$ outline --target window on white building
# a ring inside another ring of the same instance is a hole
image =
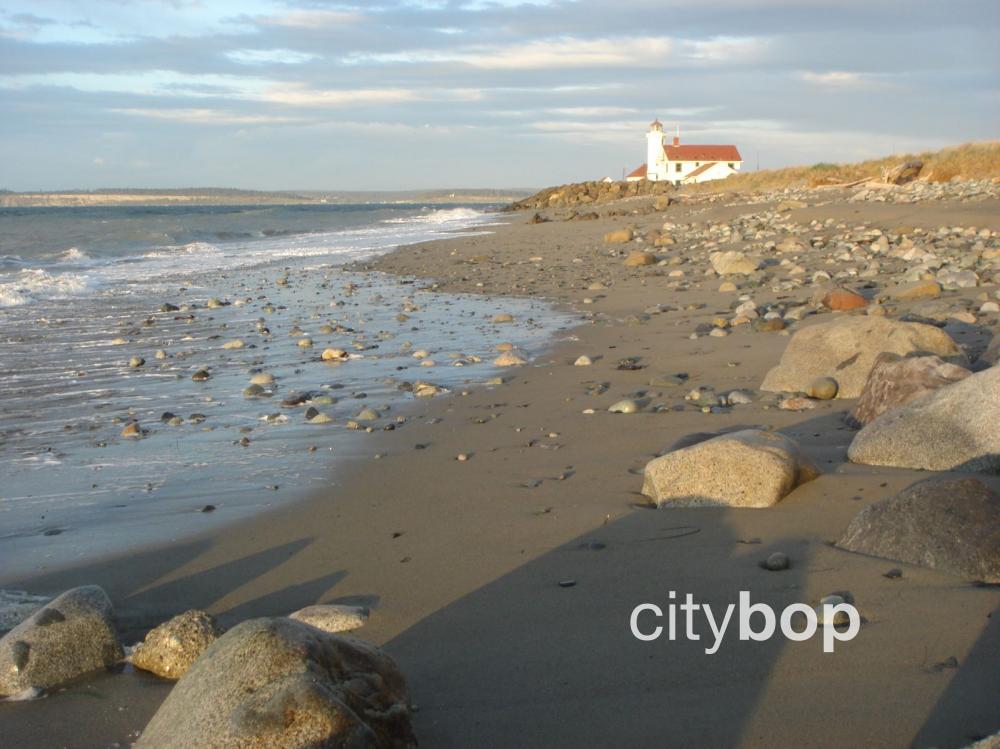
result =
[[[675,166],[675,171],[677,172],[681,172],[682,170],[682,164],[678,161]]]

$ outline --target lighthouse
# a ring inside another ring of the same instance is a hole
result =
[[[663,140],[664,136],[662,123],[657,119],[652,122],[646,135],[647,143],[647,160],[646,165],[647,169],[646,178],[655,182],[665,171],[664,165],[666,158],[663,146]]]

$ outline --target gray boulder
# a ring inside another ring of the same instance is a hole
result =
[[[242,622],[214,642],[180,679],[142,733],[135,747],[240,747],[246,749],[275,749],[317,747],[412,747],[417,744],[411,729],[406,684],[394,661],[372,645],[320,631],[304,623],[285,618],[262,618]]]
[[[860,394],[878,356],[885,352],[906,356],[917,353],[936,355],[960,364],[967,363],[963,352],[945,332],[931,325],[893,321],[877,316],[856,316],[802,328],[792,337],[778,365],[767,373],[760,389],[772,392],[804,392],[815,379],[828,376],[838,383],[837,398],[857,398]]]
[[[990,368],[930,393],[881,415],[858,432],[848,450],[848,459],[855,463],[939,471],[982,472],[1000,473],[1000,368]]]
[[[754,429],[748,429],[721,435],[674,450],[648,463],[645,468],[642,492],[659,506],[701,506],[766,507],[774,505],[798,486],[818,476],[818,470],[801,452],[795,442],[781,434]]]
[[[114,627],[112,605],[105,592],[98,586],[84,586],[67,591],[43,607],[0,639],[0,696],[10,696],[32,688],[48,689],[89,673],[114,665],[123,658],[124,653]]]
[[[898,494],[870,505],[856,516],[837,545],[846,550],[918,565],[989,583],[1000,583],[1000,496],[980,481],[972,478],[929,479],[909,487]]]
[[[850,420],[855,426],[863,426],[882,414],[933,391],[969,376],[971,372],[966,368],[946,362],[936,356],[923,356],[903,358],[896,354],[886,352],[879,355],[868,377],[857,403],[851,413]]]
[[[212,642],[223,632],[213,617],[203,611],[189,610],[152,629],[132,653],[131,662],[135,667],[168,679],[179,679]]]

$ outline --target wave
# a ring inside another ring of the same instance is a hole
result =
[[[77,263],[89,261],[91,258],[87,253],[75,247],[71,247],[60,255],[59,261],[63,263]]]
[[[10,282],[0,283],[0,307],[21,306],[37,300],[66,299],[86,295],[93,290],[93,282],[88,276],[69,272],[53,274],[41,269],[25,269],[15,274]]]
[[[461,208],[440,209],[427,212],[416,216],[388,219],[385,223],[410,223],[433,224],[445,224],[453,222],[468,221],[483,217],[485,213],[475,209],[459,207]]]

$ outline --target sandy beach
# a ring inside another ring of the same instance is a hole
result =
[[[767,265],[768,281],[735,278],[736,292],[719,292],[723,279],[707,269],[706,248],[684,237],[752,215],[830,235],[860,227],[889,234],[954,227],[1000,232],[1000,199],[854,202],[848,190],[801,194],[802,205],[774,211],[786,196],[691,197],[656,210],[650,197],[596,206],[597,220],[563,220],[566,210],[541,211],[547,222],[530,224],[531,212],[509,213],[490,233],[409,246],[353,269],[416,277],[429,289],[498,296],[496,314],[504,314],[503,296],[551,300],[576,319],[539,357],[503,372],[504,383],[413,401],[404,407],[405,422],[392,431],[358,432],[367,456],[340,467],[328,486],[291,505],[172,543],[68,568],[11,576],[0,569],[0,587],[51,596],[78,585],[98,584],[113,600],[123,643],[137,643],[150,628],[190,608],[204,609],[227,627],[254,616],[280,616],[316,602],[370,606],[371,620],[353,635],[383,647],[407,677],[420,746],[776,746],[961,747],[1000,730],[1000,637],[997,588],[931,569],[845,551],[834,545],[859,510],[932,475],[923,471],[849,463],[846,450],[857,432],[843,421],[854,399],[811,400],[808,411],[778,408],[782,396],[758,390],[798,329],[868,311],[833,312],[814,302],[813,271],[864,267],[831,251],[800,252],[805,281],[782,285],[784,267]],[[821,472],[771,508],[653,507],[641,493],[644,465],[688,434],[750,428],[775,429],[796,441]],[[639,641],[629,632],[629,613],[643,601],[665,606],[671,589],[723,608],[743,591],[777,608],[848,591],[864,619],[858,636],[827,655],[818,640],[743,642],[731,636],[710,656],[703,641]],[[6,746],[99,747],[129,745],[156,711],[173,684],[128,667],[26,702],[0,705],[0,733]],[[976,311],[998,288],[986,279],[978,286],[945,291],[935,302],[944,329],[975,359],[988,345],[1000,314]],[[730,317],[747,294],[758,307],[807,305],[810,312],[778,332],[727,324],[724,336],[709,335],[716,317]],[[880,271],[847,279],[871,298],[898,280],[899,268],[884,260]],[[926,299],[887,303],[886,316],[928,315]],[[631,268],[623,262],[631,250],[655,251],[659,263]],[[627,226],[644,240],[608,245],[603,235]],[[789,556],[791,568],[776,573],[760,566],[775,551]],[[719,396],[741,390],[751,394],[746,403],[719,406]],[[608,413],[610,404],[633,398],[639,413]],[[652,246],[660,232],[674,235],[675,243]],[[999,489],[995,476],[976,477]]]

